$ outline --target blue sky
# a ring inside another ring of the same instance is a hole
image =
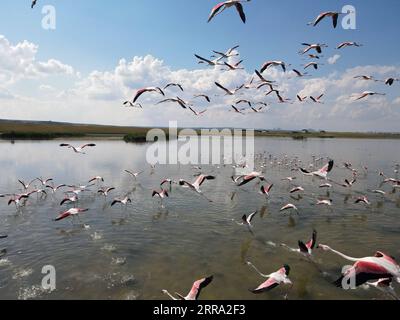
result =
[[[273,1],[265,0],[254,0],[244,5],[248,21],[244,26],[233,9],[228,10],[209,23],[206,22],[210,9],[218,2],[213,0],[135,0],[103,1],[93,0],[77,1],[55,0],[39,0],[34,10],[30,10],[30,1],[3,0],[0,13],[0,33],[14,45],[26,40],[39,47],[34,59],[41,61],[55,59],[72,67],[84,77],[90,75],[94,70],[102,72],[114,70],[120,59],[132,60],[134,56],[143,57],[149,54],[162,61],[173,70],[185,69],[194,70],[199,68],[193,53],[208,57],[212,49],[223,51],[236,44],[240,44],[240,55],[249,74],[266,60],[283,60],[297,68],[306,62],[297,54],[302,42],[326,43],[330,46],[325,55],[325,59],[339,52],[333,49],[340,41],[356,41],[364,44],[363,48],[349,48],[340,52],[341,57],[336,64],[330,65],[324,60],[325,66],[312,74],[318,77],[328,77],[335,73],[341,73],[355,66],[400,66],[398,33],[399,29],[397,16],[400,9],[400,0],[379,1],[367,0],[338,1],[326,0],[315,1],[309,0],[298,1],[288,0]],[[316,28],[305,25],[323,11],[338,10],[349,3],[357,9],[357,30],[333,29],[330,21],[324,21]],[[42,5],[55,5],[57,16],[57,28],[53,32],[41,29]],[[72,85],[76,79],[54,77],[40,80],[42,85],[59,84],[59,87]],[[29,92],[35,90],[35,79],[15,84],[13,91],[20,92],[22,87]],[[390,93],[392,100],[397,98]]]
[[[54,57],[83,71],[99,70],[111,68],[121,58],[151,54],[166,61],[170,65],[177,68],[190,68],[197,67],[192,53],[207,54],[212,48],[222,50],[237,43],[241,45],[241,53],[246,61],[246,66],[249,70],[259,66],[265,59],[285,59],[293,63],[300,61],[296,53],[302,41],[315,42],[337,43],[339,39],[356,40],[367,45],[361,56],[356,50],[346,52],[346,59],[336,68],[342,70],[354,65],[355,59],[358,64],[377,64],[383,60],[387,64],[399,64],[398,15],[400,8],[400,1],[394,0],[377,1],[369,0],[336,1],[328,0],[315,1],[311,0],[296,1],[290,0],[271,1],[265,0],[255,0],[245,5],[248,22],[244,26],[231,9],[208,24],[206,22],[210,9],[216,2],[215,0],[154,0],[150,2],[146,0],[136,0],[102,1],[94,0],[76,1],[52,0],[38,1],[38,7],[32,11],[29,7],[29,1],[3,0],[0,15],[0,30],[10,41],[17,42],[26,39],[40,46],[39,58],[47,58]],[[330,23],[325,21],[317,28],[307,27],[305,23],[312,20],[323,10],[340,10],[346,3],[355,6],[357,10],[357,30],[332,29]],[[53,31],[46,31],[41,28],[41,7],[44,3],[54,5],[57,10],[57,29]]]

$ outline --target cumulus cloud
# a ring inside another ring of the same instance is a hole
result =
[[[337,54],[335,54],[335,55],[329,58],[328,59],[328,63],[331,65],[336,64],[336,63],[341,57],[341,55]]]
[[[45,61],[37,61],[36,57],[38,50],[38,46],[25,40],[14,45],[4,36],[0,34],[0,82],[4,85],[12,84],[22,79],[43,77],[50,75],[59,75],[61,74],[70,75],[74,74],[74,70],[71,66],[64,64],[58,60],[52,59]]]
[[[0,39],[0,58],[0,71],[0,77],[5,76],[5,81],[11,82],[33,77],[40,78],[56,74],[75,75],[73,84],[58,85],[59,89],[44,83],[37,87],[40,89],[37,97],[17,97],[5,100],[0,111],[0,118],[12,118],[77,122],[119,125],[146,126],[168,126],[169,120],[178,121],[178,126],[203,127],[232,127],[301,129],[306,127],[310,128],[330,130],[398,130],[400,98],[394,96],[396,91],[380,82],[353,79],[358,75],[372,75],[377,78],[400,74],[400,68],[392,66],[360,66],[348,69],[341,73],[333,72],[323,77],[301,79],[293,76],[290,72],[284,73],[278,68],[269,68],[263,75],[274,82],[283,97],[292,99],[290,103],[283,104],[277,103],[276,94],[265,95],[269,87],[258,90],[254,88],[240,90],[236,96],[225,96],[223,91],[215,86],[216,81],[230,89],[234,88],[244,83],[249,84],[252,77],[257,84],[258,78],[245,70],[229,71],[224,66],[210,67],[200,64],[192,69],[175,69],[159,58],[149,55],[119,60],[114,68],[104,71],[95,70],[86,75],[78,73],[73,68],[54,59],[38,62],[35,58],[38,47],[26,41],[13,46],[4,37]],[[165,90],[166,97],[179,97],[192,103],[197,111],[208,109],[204,116],[198,117],[176,104],[170,103],[156,105],[163,97],[156,93],[148,93],[140,97],[140,102],[144,106],[144,110],[123,108],[121,102],[131,99],[139,88],[150,86],[159,86],[163,88],[168,82],[176,82],[182,84],[184,92],[173,86]],[[232,112],[230,106],[240,99],[246,99],[256,102],[267,102],[270,106],[262,113],[256,113],[249,109],[245,116]],[[386,97],[371,97],[362,101],[355,102],[351,95],[369,89],[388,92]],[[311,102],[301,103],[296,101],[296,94],[318,96],[324,93],[323,104],[316,104]],[[213,101],[209,104],[203,99],[194,99],[194,94],[207,94]],[[242,59],[238,56],[229,58],[229,63],[234,63]]]

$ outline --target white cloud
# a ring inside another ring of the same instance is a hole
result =
[[[341,55],[337,54],[335,54],[335,55],[329,58],[328,59],[328,63],[331,65],[335,64],[341,57]]]
[[[1,101],[0,118],[11,118],[79,122],[120,125],[145,126],[167,126],[169,120],[177,120],[180,126],[277,128],[300,129],[307,127],[330,130],[398,130],[398,123],[400,119],[399,98],[392,96],[395,88],[371,81],[355,80],[354,76],[366,74],[379,78],[400,74],[400,68],[392,66],[360,66],[349,69],[342,73],[334,72],[324,77],[314,78],[294,78],[292,74],[283,72],[278,68],[270,68],[264,73],[265,77],[276,82],[276,86],[284,97],[291,98],[294,104],[278,104],[274,93],[265,98],[267,87],[261,90],[251,89],[242,89],[236,97],[224,96],[224,92],[215,86],[215,80],[232,89],[243,83],[248,83],[253,75],[244,70],[226,71],[225,67],[210,67],[200,65],[194,69],[174,69],[163,61],[150,55],[129,59],[121,59],[113,69],[104,71],[93,71],[86,75],[80,74],[71,67],[53,59],[38,63],[35,58],[38,47],[26,41],[13,46],[4,37],[0,38],[0,70],[0,75],[8,84],[6,91],[0,89],[0,95],[10,91],[16,81],[31,78],[39,78],[56,74],[75,75],[73,84],[57,84],[57,88],[45,83],[38,86],[37,96],[24,95]],[[184,88],[184,93],[175,87],[166,90],[166,97],[180,97],[185,100],[192,101],[196,110],[208,110],[203,116],[197,117],[175,104],[166,104],[154,105],[163,97],[153,93],[143,95],[139,101],[145,106],[143,110],[123,108],[120,104],[127,99],[132,99],[137,89],[148,86],[158,86],[163,87],[170,82],[180,82]],[[262,114],[249,113],[244,116],[230,111],[230,105],[241,98],[272,103],[269,110]],[[386,97],[371,97],[355,103],[349,96],[354,93],[370,89],[389,93]],[[324,93],[324,104],[298,103],[295,98],[297,93],[316,96]],[[213,101],[210,105],[201,99],[193,99],[193,94],[203,93],[209,95]],[[230,63],[238,61],[240,57],[230,58]]]
[[[6,36],[0,35],[0,82],[4,85],[10,85],[22,79],[43,77],[50,75],[61,75],[59,74],[71,75],[75,73],[72,67],[54,59],[51,59],[47,61],[36,61],[36,55],[38,50],[38,46],[25,40],[14,45],[10,43]]]

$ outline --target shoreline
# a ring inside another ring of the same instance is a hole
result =
[[[88,138],[98,140],[124,140],[127,142],[145,142],[147,132],[155,128],[145,127],[129,127],[83,124],[62,123],[54,122],[0,120],[0,140],[8,141],[21,140],[32,140],[36,141],[45,140],[58,140],[62,139],[79,140],[83,140]],[[324,131],[298,130],[271,130],[255,129],[255,137],[278,138],[290,138],[301,141],[309,139],[391,139],[395,140],[400,139],[400,133],[368,132],[334,132]],[[201,130],[214,130],[210,128],[193,128],[199,134]],[[212,132],[208,135],[221,135],[220,128],[215,128],[218,132]],[[159,128],[165,131],[168,136],[168,128]],[[188,128],[178,128],[178,132],[183,129]],[[238,130],[247,130],[245,129],[235,129]]]

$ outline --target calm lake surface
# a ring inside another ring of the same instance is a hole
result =
[[[8,238],[0,240],[0,249],[7,248],[7,253],[0,260],[0,299],[167,299],[161,289],[187,294],[194,280],[213,274],[215,279],[202,293],[200,299],[282,299],[288,288],[279,287],[266,294],[254,295],[247,289],[253,289],[265,280],[244,263],[249,260],[264,273],[275,272],[285,263],[291,266],[290,279],[295,283],[288,299],[390,299],[374,288],[345,291],[332,286],[331,282],[337,279],[346,261],[330,253],[317,250],[314,252],[315,264],[281,246],[281,242],[296,249],[298,240],[308,241],[314,228],[318,231],[318,241],[351,256],[359,257],[372,255],[379,250],[400,258],[400,189],[392,190],[390,185],[380,186],[379,170],[395,178],[394,165],[400,161],[400,142],[392,140],[360,140],[344,139],[295,141],[291,139],[256,138],[256,153],[265,155],[265,177],[274,187],[268,200],[258,193],[260,185],[253,182],[241,188],[235,187],[230,178],[234,172],[232,166],[202,166],[202,173],[215,175],[217,180],[205,182],[201,189],[211,202],[187,189],[173,185],[169,198],[160,205],[160,201],[151,197],[152,189],[159,190],[160,181],[165,178],[193,180],[197,170],[190,166],[157,166],[152,173],[146,161],[147,144],[128,144],[118,141],[96,141],[97,147],[88,149],[86,155],[74,154],[71,150],[58,147],[60,141],[44,142],[0,142],[0,193],[20,193],[22,188],[17,179],[28,181],[37,177],[53,177],[56,184],[64,183],[77,185],[86,184],[91,177],[99,175],[105,178],[103,185],[116,187],[107,198],[97,194],[98,186],[93,186],[80,197],[79,207],[91,209],[81,216],[81,223],[72,224],[69,219],[57,222],[52,220],[68,206],[59,207],[65,189],[45,197],[31,196],[26,205],[18,210],[13,205],[7,206],[8,197],[0,198],[0,234],[7,234]],[[313,161],[312,155],[325,158],[314,165],[322,168],[328,156],[336,161],[330,177],[337,182],[352,177],[351,171],[343,168],[343,161],[350,162],[359,172],[358,180],[351,190],[335,185],[330,191],[318,189],[321,180],[306,177],[277,162],[283,162],[286,154],[290,162],[297,155],[306,169]],[[41,289],[43,265],[53,265],[56,270],[56,290],[50,293]],[[253,219],[253,234],[246,228],[237,225],[232,219],[240,221],[242,215],[258,210],[260,214]],[[301,198],[288,194],[293,185],[280,179],[289,176],[297,176],[294,184],[304,186],[305,192]],[[111,207],[112,198],[123,196],[130,191],[132,202],[126,209],[118,205]],[[290,202],[299,207],[299,214],[278,212],[280,208]],[[317,198],[329,198],[333,200],[332,208],[315,206]],[[354,204],[354,197],[366,194],[372,205]],[[136,171],[145,170],[135,182],[123,169]],[[383,189],[389,193],[384,197],[370,192],[375,189]],[[88,141],[72,141],[75,146]],[[395,290],[400,294],[400,287],[395,283]],[[368,165],[368,174],[362,167]]]

